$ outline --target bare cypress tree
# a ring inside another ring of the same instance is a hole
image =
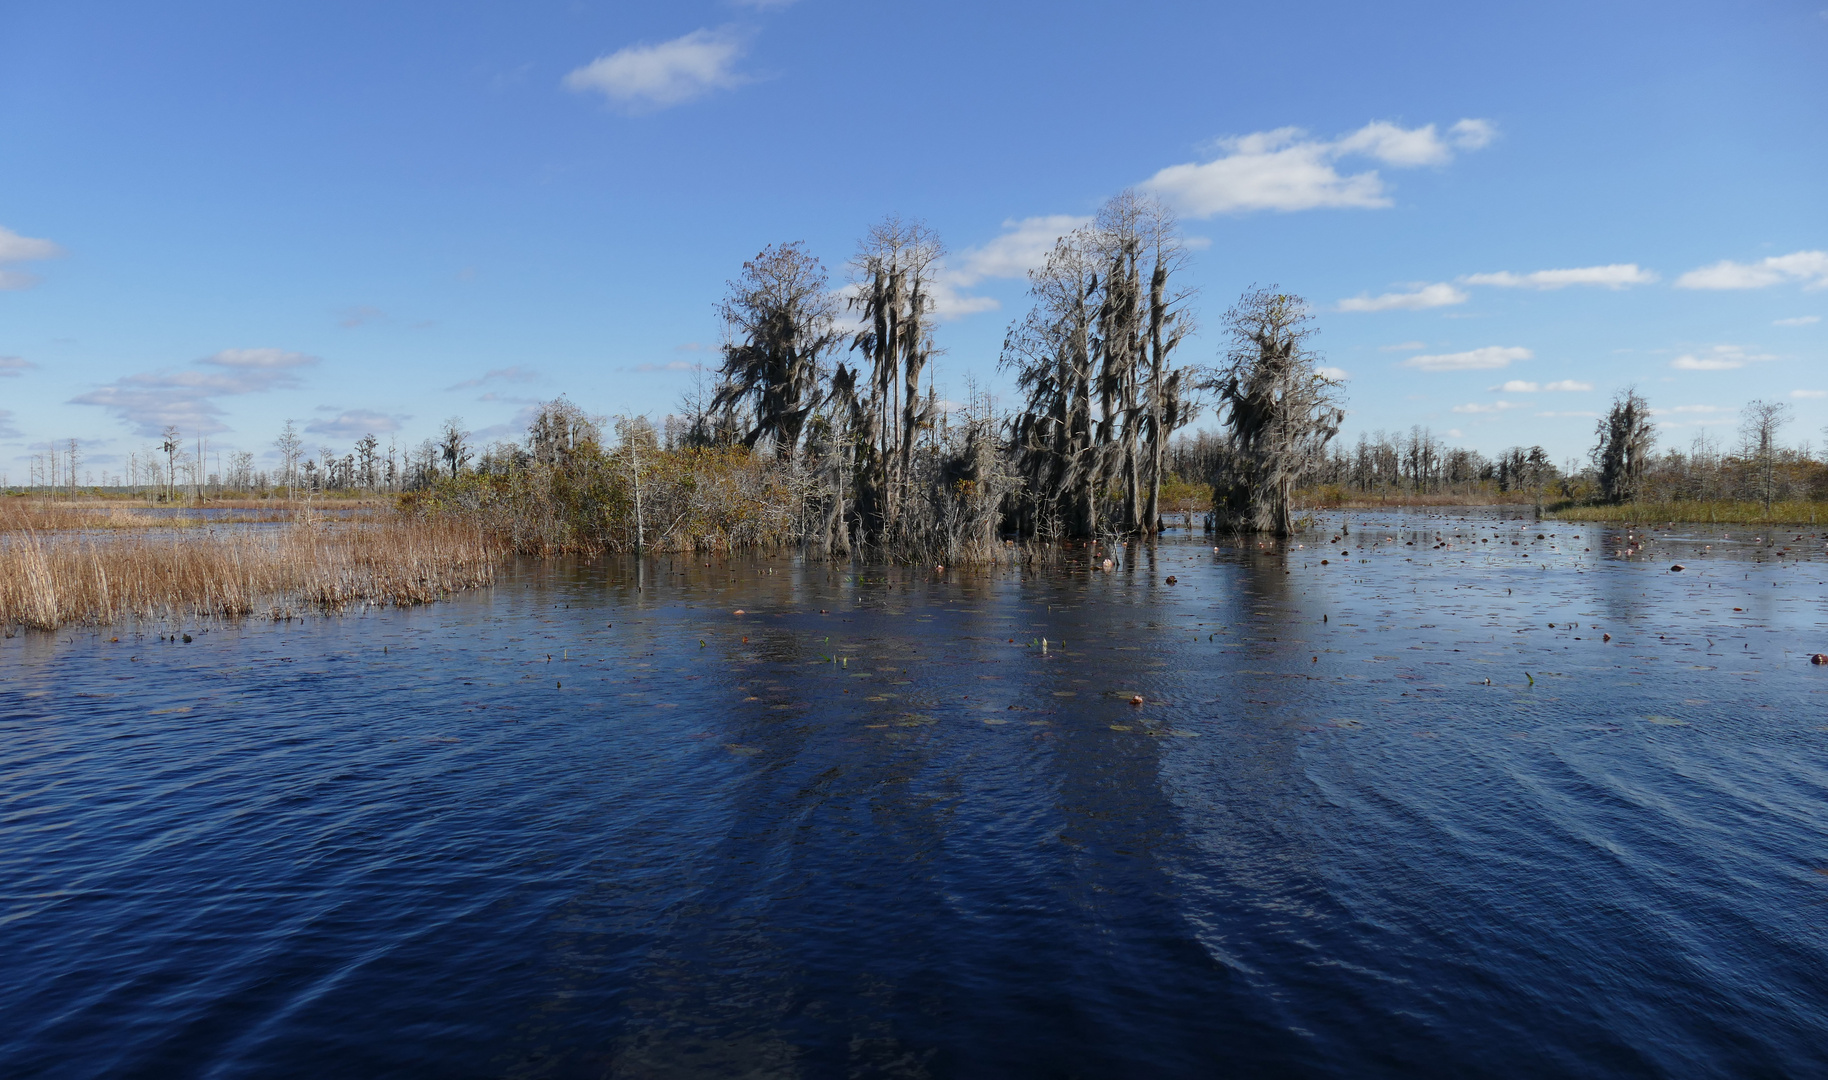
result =
[[[1741,434],[1744,446],[1743,454],[1754,466],[1758,491],[1767,519],[1770,515],[1776,488],[1775,470],[1777,451],[1776,440],[1778,431],[1789,421],[1789,408],[1785,403],[1754,400],[1746,405],[1742,413]]]
[[[1603,499],[1615,503],[1631,502],[1640,496],[1643,478],[1656,437],[1647,402],[1633,387],[1619,393],[1606,416],[1597,425],[1596,433],[1598,440],[1592,455]]]
[[[937,235],[922,223],[891,216],[871,227],[851,263],[854,291],[850,302],[867,324],[853,339],[852,348],[866,356],[870,370],[855,444],[861,456],[857,469],[858,507],[865,534],[878,540],[895,532],[900,507],[906,500],[916,433],[931,418],[922,407],[918,381],[934,351],[930,324],[933,279],[944,250]]]
[[[1282,537],[1293,533],[1292,494],[1294,484],[1322,454],[1326,444],[1338,431],[1344,415],[1336,401],[1337,384],[1317,371],[1317,356],[1307,347],[1313,331],[1305,300],[1273,289],[1248,291],[1224,318],[1231,342],[1214,386],[1223,403],[1231,444],[1231,459],[1215,483],[1215,520],[1230,531],[1272,532]]]
[[[752,422],[742,441],[751,446],[766,438],[788,459],[797,454],[803,428],[819,403],[825,356],[840,338],[834,324],[837,307],[828,292],[828,276],[821,263],[797,242],[767,248],[744,266],[741,278],[728,283],[726,296],[717,309],[733,340],[725,345],[720,387],[711,406],[727,415],[741,402],[750,403]]]
[[[1144,398],[1148,485],[1143,511],[1144,530],[1153,533],[1160,524],[1160,493],[1167,445],[1174,432],[1192,420],[1200,408],[1193,395],[1194,380],[1186,369],[1174,367],[1171,355],[1194,328],[1189,303],[1193,290],[1178,287],[1173,276],[1184,266],[1186,255],[1176,218],[1161,202],[1151,199],[1142,203],[1141,221],[1144,250],[1151,263],[1146,329],[1147,369]]]
[[[292,420],[288,419],[279,436],[275,439],[274,444],[280,456],[283,481],[288,490],[288,496],[297,482],[297,471],[303,451],[303,443]]]
[[[1095,341],[1094,322],[1103,305],[1099,264],[1090,235],[1082,229],[1059,239],[1044,265],[1028,273],[1032,306],[1028,314],[1009,328],[1002,350],[999,366],[1015,372],[1018,387],[1026,397],[1025,407],[1012,419],[1011,432],[1018,472],[1026,483],[1029,519],[1023,530],[1045,537],[1056,533],[1085,539],[1095,535],[1099,526],[1098,492],[1103,469],[1095,434],[1093,373]]]

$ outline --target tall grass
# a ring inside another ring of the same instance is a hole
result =
[[[156,530],[101,536],[21,530],[0,539],[0,625],[51,629],[72,625],[101,625],[132,619],[281,616],[308,610],[339,611],[358,604],[409,606],[490,584],[506,548],[481,530],[458,522],[394,521],[332,525],[306,521],[259,532],[182,532]]]
[[[1828,521],[1828,502],[1811,500],[1773,501],[1768,514],[1762,501],[1747,500],[1675,499],[1617,504],[1575,505],[1562,504],[1551,508],[1549,516],[1574,521],[1658,522],[1810,525]]]

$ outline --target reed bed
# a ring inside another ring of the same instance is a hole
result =
[[[73,625],[103,625],[133,619],[283,617],[309,610],[342,611],[354,605],[407,606],[431,602],[455,592],[490,585],[507,548],[479,529],[458,522],[394,521],[340,524],[302,523],[260,532],[180,532],[161,529],[107,536],[18,530],[0,541],[0,626],[51,629]]]
[[[1762,502],[1753,500],[1707,500],[1698,499],[1590,505],[1562,505],[1551,508],[1550,516],[1570,521],[1701,523],[1758,525],[1762,524],[1813,525],[1828,521],[1828,502],[1812,500],[1791,500],[1773,501],[1768,510]]]
[[[237,500],[212,501],[202,506],[176,505],[154,508],[133,500],[48,500],[0,497],[0,533],[23,531],[50,532],[101,530],[188,529],[221,524],[282,523],[322,516],[350,519],[378,516],[390,512],[390,504],[343,499],[326,502]],[[211,516],[189,513],[203,509],[217,512]]]

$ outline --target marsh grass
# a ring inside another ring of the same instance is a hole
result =
[[[0,498],[0,533],[19,531],[53,532],[99,530],[186,529],[225,524],[282,523],[313,516],[357,519],[387,514],[390,504],[373,501],[337,500],[327,503],[319,501],[249,500],[212,501],[206,505],[212,515],[197,514],[198,506],[149,507],[137,500],[105,499],[46,500],[31,498]]]
[[[1696,499],[1590,505],[1558,504],[1547,509],[1547,515],[1563,520],[1601,522],[1666,522],[1759,525],[1764,524],[1811,525],[1828,521],[1828,502],[1809,500],[1773,501],[1768,514],[1763,503],[1755,500],[1702,500]]]
[[[0,538],[0,626],[51,629],[73,625],[104,625],[134,619],[282,617],[307,611],[341,611],[355,605],[411,606],[490,584],[507,548],[478,528],[460,523],[404,520],[331,524],[307,520],[272,529],[221,531],[150,529],[105,535],[18,529]]]

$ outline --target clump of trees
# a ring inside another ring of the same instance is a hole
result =
[[[1091,225],[1061,237],[1043,267],[1029,273],[1032,308],[1007,334],[1000,363],[1014,373],[1024,401],[1007,426],[1014,471],[1023,483],[1008,509],[1020,533],[1045,538],[1089,538],[1105,534],[1151,534],[1159,530],[1168,446],[1173,433],[1196,417],[1200,384],[1196,369],[1177,364],[1176,351],[1193,326],[1188,304],[1191,294],[1177,279],[1185,263],[1185,246],[1173,215],[1158,202],[1126,191],[1105,204]]]
[[[895,559],[986,560],[1008,540],[1077,541],[1154,534],[1168,506],[1186,516],[1195,478],[1211,521],[1223,528],[1289,532],[1295,488],[1319,463],[1342,418],[1337,385],[1318,371],[1305,303],[1275,290],[1252,292],[1226,317],[1232,343],[1221,367],[1184,363],[1179,351],[1193,328],[1184,241],[1172,213],[1154,200],[1127,191],[1106,203],[1090,223],[1059,238],[1043,266],[1029,273],[1030,310],[1009,329],[1000,358],[1022,394],[1017,409],[999,417],[988,396],[971,388],[964,403],[942,402],[931,373],[945,248],[925,224],[891,217],[870,228],[847,264],[842,287],[801,243],[770,246],[745,263],[715,308],[726,332],[712,386],[697,388],[661,429],[633,417],[609,425],[561,399],[539,409],[524,444],[497,443],[473,459],[460,422],[453,420],[426,452],[444,471],[406,503],[422,513],[460,512],[492,519],[519,550],[540,552],[798,545],[814,556],[842,557],[862,549]],[[1192,456],[1175,439],[1210,397],[1227,426]]]

